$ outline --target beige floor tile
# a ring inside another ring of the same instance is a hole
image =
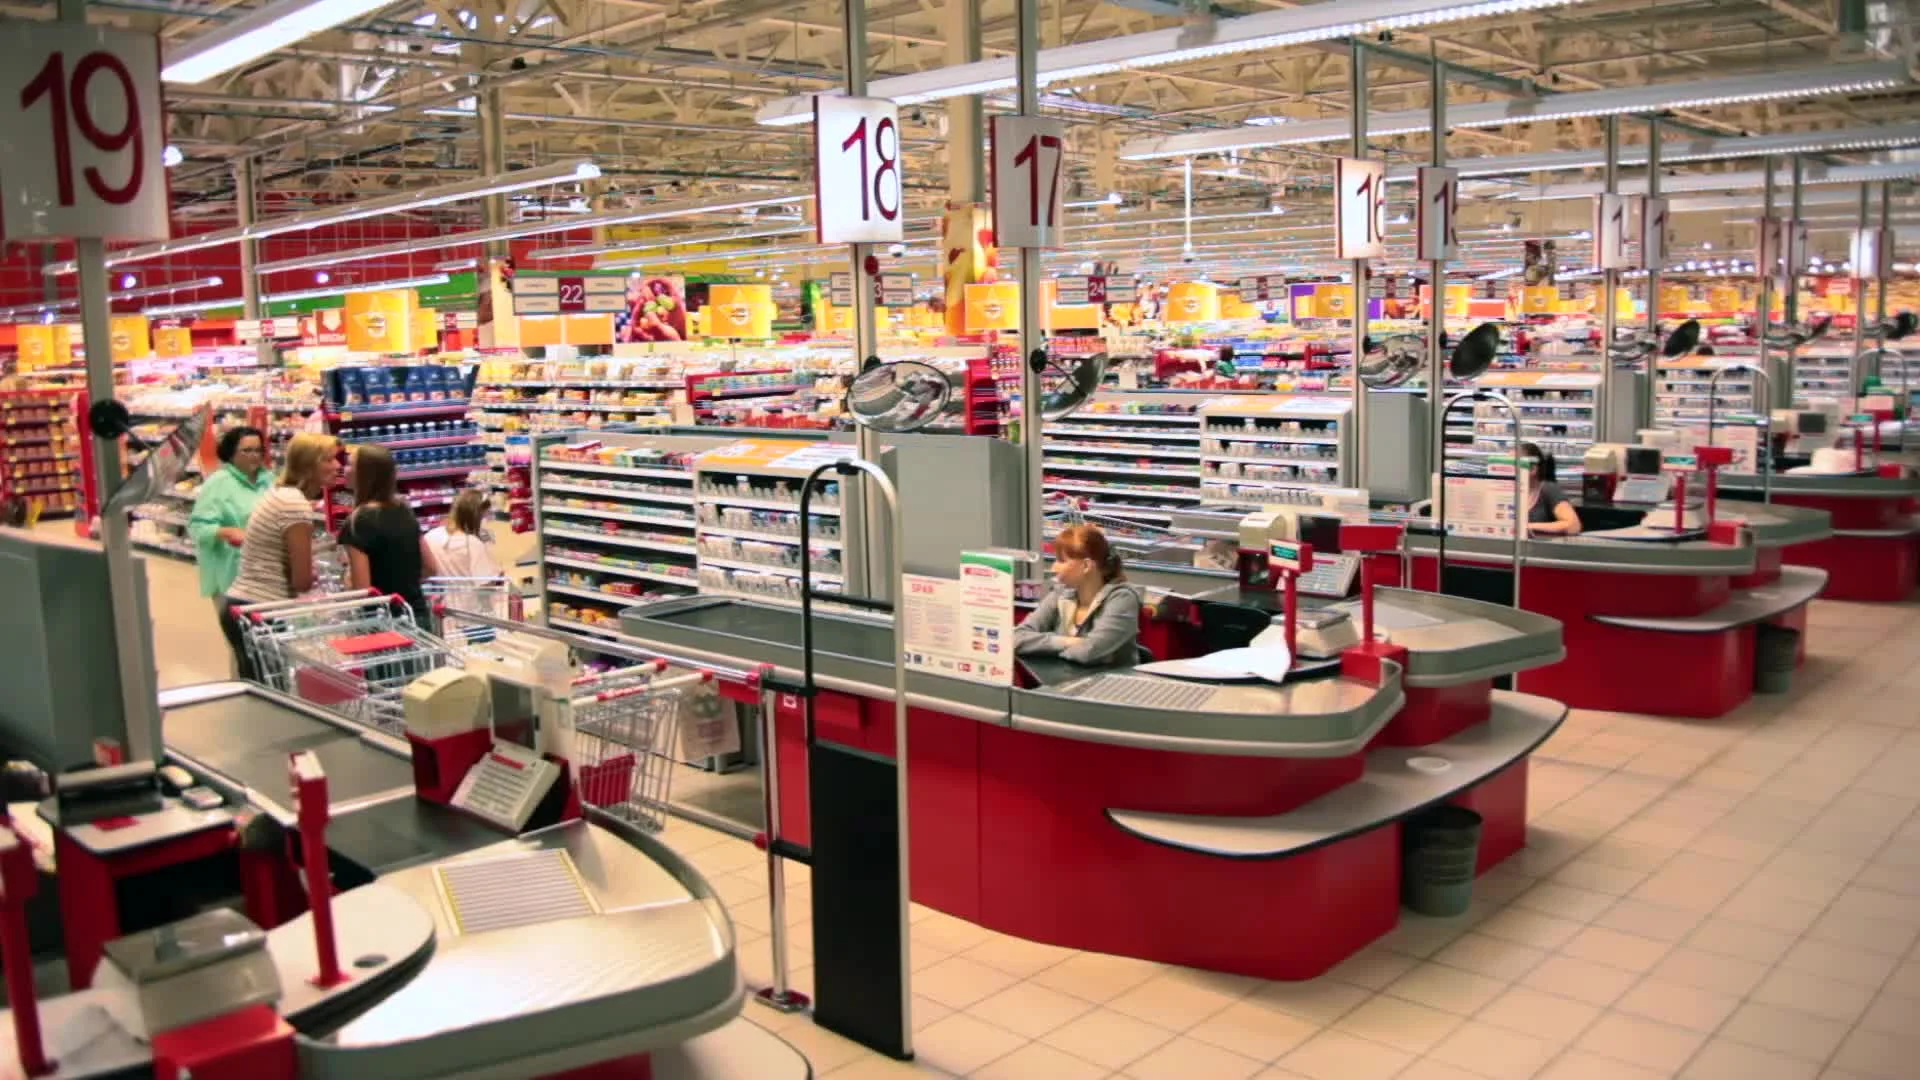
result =
[[[1688,938],[1686,944],[1700,950],[1769,965],[1778,962],[1795,943],[1796,937],[1778,930],[1726,918],[1715,917],[1706,921]]]
[[[1650,978],[1737,998],[1744,998],[1768,973],[1768,965],[1709,952],[1689,946],[1683,946],[1666,955],[1650,974]]]
[[[1262,1070],[1264,1063],[1207,1043],[1180,1036],[1129,1065],[1124,1071],[1125,1076],[1134,1080],[1192,1080],[1197,1077],[1218,1078],[1222,1080],[1243,1080]]]
[[[997,935],[962,954],[970,959],[1021,978],[1029,978],[1042,971],[1077,955],[1075,950],[1030,941],[1005,935]]]
[[[1465,1024],[1429,1053],[1428,1057],[1497,1080],[1524,1080],[1533,1076],[1559,1050],[1559,1044],[1537,1037],[1476,1020]]]
[[[1476,929],[1476,933],[1547,951],[1554,951],[1583,929],[1586,921],[1569,919],[1519,907],[1511,907],[1480,924]]]
[[[1417,1054],[1425,1053],[1465,1021],[1460,1016],[1394,997],[1383,995],[1364,1003],[1337,1022],[1335,1029]]]
[[[1073,1056],[1116,1070],[1123,1068],[1173,1039],[1174,1032],[1123,1014],[1104,1009],[1096,1009],[1046,1034],[1040,1041]]]
[[[1913,997],[1920,997],[1920,956],[1914,956],[1903,964],[1887,981],[1883,988],[1883,992]]]
[[[913,975],[912,984],[914,991],[950,1008],[963,1010],[1003,990],[1018,981],[1017,977],[957,955]]]
[[[1593,922],[1596,926],[1619,931],[1656,941],[1671,943],[1682,941],[1704,920],[1703,914],[1680,907],[1675,907],[1640,899],[1638,892],[1618,902]]]
[[[1846,888],[1833,903],[1832,912],[1845,916],[1888,920],[1911,926],[1920,926],[1920,906],[1913,903],[1912,898],[1895,892],[1855,885]]]
[[[794,1025],[781,1031],[780,1036],[802,1054],[817,1072],[824,1074],[863,1058],[873,1056],[859,1044],[811,1023]]]
[[[1412,1054],[1338,1031],[1323,1031],[1283,1057],[1280,1065],[1312,1080],[1384,1080],[1401,1072],[1414,1059]]]
[[[1848,1024],[1796,1010],[1750,1001],[1738,1008],[1719,1033],[1720,1037],[1812,1062],[1824,1062],[1832,1055],[1848,1032]]]
[[[1784,1056],[1724,1039],[1713,1039],[1708,1042],[1680,1074],[1682,1080],[1815,1080],[1820,1070],[1817,1064]]]
[[[1819,976],[1778,968],[1760,983],[1751,994],[1751,1000],[1797,1010],[1849,1024],[1859,1019],[1871,1002],[1873,991],[1857,985]]]
[[[1387,994],[1431,1007],[1465,1016],[1476,1012],[1494,999],[1507,988],[1509,982],[1436,963],[1423,963],[1386,988]]]
[[[1570,1043],[1601,1015],[1602,1009],[1584,1002],[1519,985],[1508,991],[1480,1012],[1476,1019],[1514,1030],[1530,1033],[1556,1043]]]
[[[1082,998],[1049,989],[1032,981],[1011,986],[970,1006],[967,1010],[971,1015],[1029,1038],[1037,1038],[1092,1010],[1095,1004]]]
[[[911,926],[911,934],[915,945],[923,943],[950,953],[962,954],[986,942],[995,936],[992,932],[977,925],[947,914],[936,912],[927,917],[914,921]]]
[[[1824,903],[1801,900],[1756,889],[1736,894],[1714,914],[1720,917],[1796,936],[1805,932],[1824,911]]]
[[[903,1062],[868,1052],[863,1057],[824,1074],[830,1080],[932,1080],[956,1075],[919,1060]]]
[[[1649,971],[1672,947],[1669,943],[1601,927],[1589,927],[1561,948],[1561,954],[1638,972]]]
[[[1434,955],[1436,962],[1508,982],[1517,980],[1547,957],[1547,950],[1514,943],[1472,932]]]
[[[1741,998],[1680,983],[1650,977],[1637,985],[1615,1004],[1614,1010],[1707,1034],[1715,1032],[1740,1004]]]
[[[1860,1028],[1895,1035],[1905,1035],[1920,1029],[1920,998],[1881,992],[1859,1022]]]
[[[1353,984],[1378,992],[1413,968],[1419,961],[1413,957],[1378,947],[1369,947],[1358,952],[1329,971],[1325,978]]]
[[[1603,1016],[1585,1032],[1577,1045],[1584,1050],[1669,1074],[1679,1070],[1705,1041],[1705,1034],[1619,1012],[1612,1012]]]
[[[1665,1080],[1671,1073],[1646,1069],[1614,1058],[1605,1057],[1582,1050],[1574,1049],[1563,1053],[1537,1075],[1537,1080]]]
[[[1537,884],[1516,898],[1513,906],[1580,923],[1589,923],[1614,903],[1616,898],[1610,894],[1569,886],[1548,881]]]
[[[1025,1045],[970,1073],[971,1080],[1101,1080],[1112,1073],[1107,1067],[1074,1057],[1042,1042],[1033,1042]]]
[[[1414,1062],[1404,1071],[1397,1076],[1394,1080],[1482,1080],[1482,1074],[1463,1069],[1429,1058],[1424,1058]]]
[[[1238,1000],[1240,992],[1225,992],[1162,973],[1106,1003],[1108,1009],[1143,1019],[1173,1031],[1184,1031]]]
[[[1625,895],[1650,876],[1650,871],[1621,867],[1596,860],[1590,856],[1574,859],[1551,875],[1552,882],[1618,896]]]
[[[1876,991],[1900,963],[1900,953],[1857,948],[1842,944],[1808,939],[1797,943],[1780,962],[1780,967],[1786,970],[1807,973],[1856,985]]]
[[[956,1013],[917,1033],[914,1039],[914,1049],[917,1060],[957,1075],[965,1075],[1011,1052],[1027,1042],[1026,1038],[964,1013]]]
[[[1273,1062],[1303,1043],[1320,1030],[1320,1025],[1274,1007],[1252,1001],[1239,1001],[1188,1030],[1187,1036],[1262,1062]]]
[[[1807,932],[1806,938],[1821,941],[1828,941],[1870,951],[1884,952],[1896,956],[1904,955],[1920,937],[1920,929],[1898,922],[1863,917],[1830,910],[1819,918]],[[1920,880],[1920,866],[1904,872]],[[1920,895],[1915,895],[1913,902],[1920,905]]]
[[[1251,1003],[1280,1010],[1322,1026],[1331,1025],[1371,996],[1365,989],[1348,984],[1316,980],[1304,982],[1272,982],[1255,989],[1245,1000]]]
[[[1103,1003],[1146,981],[1165,968],[1161,965],[1136,959],[1096,953],[1082,953],[1042,971],[1031,979],[1040,985],[1098,1003]]]
[[[1863,1029],[1854,1031],[1845,1040],[1831,1062],[1834,1066],[1881,1080],[1912,1080],[1920,1061],[1920,1038],[1911,1033],[1903,1037]]]
[[[1636,973],[1596,962],[1564,956],[1552,956],[1521,980],[1525,986],[1603,1008],[1609,1006],[1627,991],[1641,977]]]

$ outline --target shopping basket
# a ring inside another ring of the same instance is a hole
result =
[[[579,800],[645,830],[656,833],[664,828],[673,771],[682,687],[710,679],[708,672],[664,677],[665,664],[657,661],[575,679],[568,710],[571,722],[571,746],[567,752]]]

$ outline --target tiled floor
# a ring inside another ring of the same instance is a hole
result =
[[[1450,921],[1404,915],[1400,927],[1326,976],[1308,983],[1268,983],[1032,944],[917,907],[912,932],[917,1063],[886,1061],[798,1016],[781,1016],[749,1004],[749,1016],[790,1040],[831,1080],[914,1075],[1060,1079],[1299,1080],[1641,1080],[1915,1080],[1920,1068],[1920,607],[1817,603],[1812,611],[1809,662],[1789,696],[1757,699],[1727,719],[1703,723],[1578,711],[1534,760],[1530,847],[1481,880],[1473,910]],[[771,972],[764,857],[747,843],[676,821],[666,837],[708,876],[733,911],[750,982]],[[152,576],[163,682],[223,676],[225,649],[185,565],[156,561]],[[798,986],[811,984],[807,873],[789,868],[790,961]]]

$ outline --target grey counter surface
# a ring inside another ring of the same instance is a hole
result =
[[[1606,573],[1662,575],[1742,575],[1754,570],[1754,550],[1699,541],[1659,542],[1619,540],[1584,535],[1559,538],[1534,537],[1523,541],[1522,555],[1528,566]],[[1511,564],[1513,541],[1506,537],[1450,536],[1446,543],[1448,561]],[[1438,536],[1430,532],[1409,532],[1405,545],[1412,554],[1430,556],[1438,550]]]
[[[1770,481],[1771,492],[1776,498],[1783,495],[1806,495],[1840,498],[1881,499],[1920,495],[1920,475],[1889,478],[1871,474],[1832,474],[1774,473]],[[1762,479],[1752,474],[1720,474],[1719,489],[1731,497],[1746,499],[1759,499],[1763,491]]]
[[[1744,519],[1752,531],[1755,543],[1760,547],[1786,546],[1820,540],[1834,535],[1831,513],[1824,510],[1781,503],[1756,504],[1751,502],[1721,500],[1717,512],[1722,515]]]

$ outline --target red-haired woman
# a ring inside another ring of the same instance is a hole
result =
[[[1090,666],[1132,665],[1139,659],[1138,637],[1141,606],[1138,594],[1126,584],[1121,560],[1098,527],[1078,524],[1063,530],[1054,540],[1055,560],[1051,571],[1058,587],[1050,592],[1016,630],[1016,652],[1021,655],[1055,655],[1069,661]]]

